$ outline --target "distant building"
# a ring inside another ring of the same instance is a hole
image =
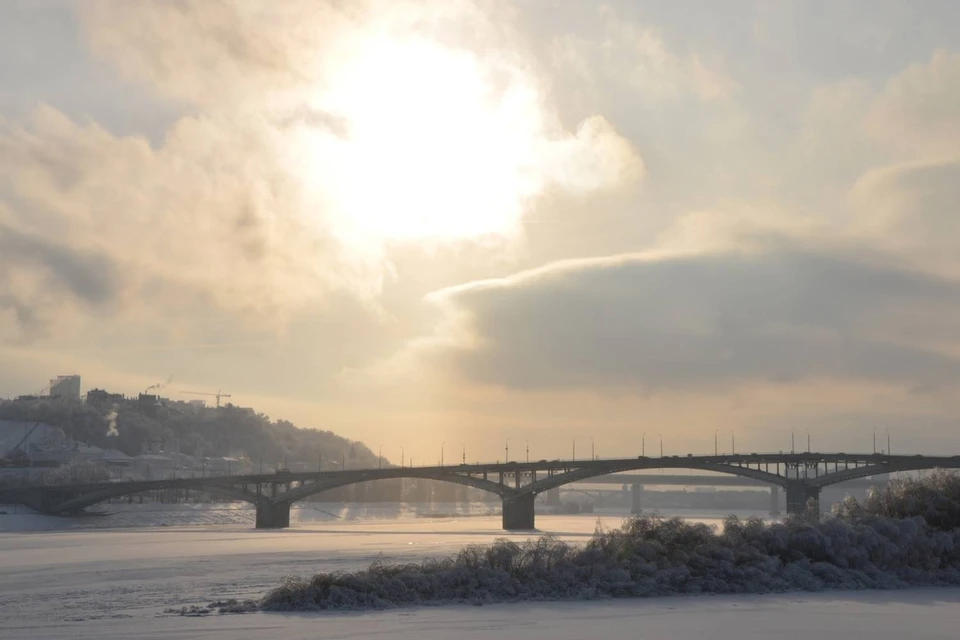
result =
[[[68,375],[66,376],[58,376],[50,381],[50,396],[53,397],[79,401],[81,396],[81,377],[78,375]]]
[[[159,396],[151,394],[140,393],[138,397],[138,408],[141,413],[146,416],[156,418],[161,404]]]
[[[125,396],[120,393],[111,393],[101,389],[92,389],[86,395],[86,404],[101,407],[107,407],[116,404],[122,404],[125,400]]]

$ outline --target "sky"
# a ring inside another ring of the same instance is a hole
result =
[[[160,382],[171,399],[221,388],[238,405],[362,441],[386,457],[428,463],[464,456],[468,461],[583,456],[674,454],[738,451],[790,450],[791,440],[825,451],[869,451],[890,441],[894,453],[959,453],[960,333],[960,8],[952,1],[641,1],[358,0],[354,2],[14,0],[0,4],[0,336],[0,397],[37,392],[56,374],[81,373],[84,385],[134,394]]]

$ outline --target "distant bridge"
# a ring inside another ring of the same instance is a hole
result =
[[[645,486],[682,486],[733,487],[742,488],[769,487],[770,495],[770,515],[780,515],[780,486],[752,478],[723,474],[708,475],[650,474],[619,473],[605,476],[597,476],[577,481],[568,485],[568,490],[577,491],[585,495],[602,501],[603,490],[597,489],[574,488],[585,485],[607,485],[630,486],[632,493],[632,514],[642,513],[642,497]],[[877,479],[868,478],[851,480],[837,483],[838,487],[864,490],[879,485],[886,484],[887,478]],[[560,505],[558,490],[546,494],[547,503],[556,506]]]
[[[802,513],[810,499],[817,505],[822,487],[867,477],[897,472],[941,468],[960,468],[960,456],[945,457],[869,454],[777,453],[704,456],[641,457],[621,459],[569,460],[421,467],[413,467],[222,476],[32,487],[6,492],[3,499],[20,503],[47,514],[70,514],[107,499],[161,489],[195,489],[255,504],[257,528],[279,528],[289,526],[291,504],[322,492],[358,483],[399,478],[416,478],[450,482],[488,491],[502,497],[502,527],[507,530],[527,530],[535,527],[534,501],[537,495],[555,490],[564,485],[611,474],[648,469],[684,469],[711,472],[749,479],[785,489],[788,513]],[[633,482],[635,506],[638,502],[640,482]]]
[[[699,486],[722,487],[769,487],[770,483],[751,478],[728,475],[723,475],[663,474],[665,475],[620,473],[603,476],[597,476],[577,481],[577,484],[608,485],[631,485],[637,483],[644,486]],[[877,481],[866,479],[856,479],[836,484],[841,484],[845,487],[852,488],[867,489],[878,484]]]

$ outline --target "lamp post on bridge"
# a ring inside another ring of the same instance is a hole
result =
[[[380,445],[378,452],[378,469],[382,469],[382,451],[383,445]]]
[[[466,464],[465,448],[465,444],[461,442],[462,453],[462,457],[461,459],[463,464]]]
[[[795,454],[795,433],[793,429],[791,431],[791,454]]]
[[[505,441],[505,459],[504,461],[505,463],[509,462],[509,442],[511,438],[507,437]]]
[[[735,455],[735,434],[733,430],[730,431],[731,437],[731,455]]]
[[[440,465],[441,469],[444,465],[444,451],[445,441],[441,441],[441,448]]]
[[[572,461],[575,462],[576,460],[576,439],[574,436],[572,439]]]
[[[401,468],[404,468],[405,465],[404,448],[401,444],[400,446],[401,452]]]
[[[646,434],[647,433],[643,432],[642,437],[642,457],[646,457],[645,454],[645,438]]]
[[[525,450],[526,462],[529,463],[529,440],[525,440]]]
[[[594,438],[590,436],[591,444],[591,460],[596,460]]]
[[[809,430],[807,430],[807,453],[811,453],[811,436]]]
[[[873,454],[875,455],[877,451],[876,450],[876,429],[874,429],[873,432]]]
[[[715,457],[719,456],[718,455],[718,434],[719,430],[717,427],[715,430]]]
[[[890,429],[886,429],[887,441],[887,456],[891,455],[890,433]]]
[[[662,434],[656,434],[659,436],[660,440],[660,456],[662,459],[663,455],[663,439]]]

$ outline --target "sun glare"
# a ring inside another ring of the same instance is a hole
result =
[[[538,190],[541,180],[538,172],[543,126],[537,91],[528,78],[514,66],[480,59],[470,52],[453,50],[425,39],[393,39],[369,44],[335,70],[326,89],[317,97],[317,107],[343,123],[343,131],[332,132],[312,129],[303,133],[306,179],[328,215],[333,214],[335,233],[350,245],[373,241],[454,240],[495,234],[510,235],[516,231],[525,200]]]

